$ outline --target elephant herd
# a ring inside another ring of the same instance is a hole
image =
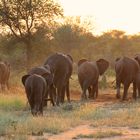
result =
[[[25,88],[27,98],[31,108],[31,112],[34,116],[39,115],[43,115],[43,107],[48,104],[46,102],[51,101],[52,105],[55,106],[55,105],[59,106],[61,104],[59,103],[64,103],[64,99],[66,95],[68,102],[70,102],[70,94],[69,81],[71,77],[73,69],[73,60],[71,56],[69,55],[64,54],[60,53],[56,53],[50,56],[49,56],[45,62],[42,66],[35,67],[30,70],[27,74],[22,77],[22,82]],[[98,97],[98,84],[99,76],[104,74],[106,70],[107,70],[109,66],[109,62],[108,61],[104,59],[100,59],[96,61],[90,61],[86,59],[82,59],[78,61],[78,73],[77,71],[79,83],[81,87],[82,91],[81,98],[83,100],[90,99],[94,99]],[[131,58],[127,57],[117,58],[115,62],[116,82],[117,93],[115,97],[120,98],[120,85],[123,84],[124,86],[123,100],[127,99],[127,91],[131,83],[133,83],[133,98],[136,99],[137,97],[137,91],[136,91],[138,88],[138,95],[140,98],[140,55],[136,55],[135,58]],[[87,90],[88,92],[88,97],[87,94]]]

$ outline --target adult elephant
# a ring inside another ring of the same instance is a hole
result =
[[[72,74],[73,68],[73,60],[72,56],[68,54],[69,55],[65,55],[65,56],[68,60],[69,61],[69,65],[67,66],[69,66],[67,74],[66,78],[67,76],[67,82],[63,88],[61,95],[61,99],[60,97],[61,103],[64,103],[65,96],[65,92],[67,97],[68,102],[70,102],[70,95],[69,84],[70,84],[69,80]]]
[[[27,98],[31,108],[31,112],[33,116],[39,115],[43,115],[44,98],[47,88],[47,84],[45,78],[42,78],[44,77],[36,74],[31,75],[27,74],[29,75],[24,75],[22,78],[22,82],[25,88]],[[44,75],[45,77],[45,74]]]
[[[0,81],[1,89],[4,90],[5,90],[6,86],[8,90],[9,88],[9,84],[10,70],[10,65],[7,61],[4,61],[0,62]]]
[[[72,61],[73,61],[71,56],[70,55],[66,55],[61,53],[56,53],[52,55],[48,57],[48,58],[44,64],[45,65],[49,65],[50,67],[50,69],[54,76],[53,81],[54,84],[56,89],[56,103],[58,106],[60,102],[62,103],[64,102],[65,90],[66,92],[66,93],[68,101],[70,101],[69,84],[69,80],[71,76],[72,72]]]
[[[122,100],[124,100],[128,97],[127,96],[128,89],[131,83],[133,83],[133,98],[136,99],[136,79],[137,75],[140,71],[140,69],[139,65],[135,59],[132,59],[128,57],[123,57],[121,58],[117,58],[115,64],[116,80],[116,84],[117,92],[116,97],[118,98],[122,97],[120,95],[120,88],[121,82],[124,86],[123,96]]]
[[[137,84],[138,92],[138,96],[140,99],[140,72],[137,76],[136,82]],[[140,54],[136,54],[134,58],[138,63],[140,67]]]
[[[54,100],[55,95],[53,94],[55,94],[54,89],[53,80],[53,76],[50,70],[50,69],[49,65],[44,65],[46,66],[40,66],[32,68],[28,73],[30,75],[31,75],[35,74],[40,75],[44,77],[47,83],[47,87],[48,85],[45,96],[45,101],[49,101],[48,100],[48,96],[50,96],[50,100],[53,106],[55,105]],[[47,103],[47,102],[43,104],[46,105],[47,105]]]
[[[105,74],[104,73],[107,69],[109,67],[109,63],[108,61],[104,59],[100,59],[95,62],[89,61],[85,59],[81,59],[80,61],[79,59],[78,66],[78,78],[80,85],[82,89],[82,94],[81,98],[83,99],[87,99],[86,91],[89,90],[89,96],[90,98],[94,98],[98,96],[98,83],[99,75]]]

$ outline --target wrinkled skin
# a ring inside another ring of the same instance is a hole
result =
[[[138,73],[136,77],[137,77],[136,80],[138,91],[138,96],[140,99],[140,73]],[[134,58],[138,63],[140,67],[140,54],[137,54]]]
[[[50,69],[53,75],[54,75],[53,82],[55,86],[56,90],[56,103],[58,106],[60,102],[62,103],[64,102],[65,90],[66,92],[66,93],[68,101],[70,101],[69,84],[69,80],[72,73],[72,61],[73,61],[71,56],[65,55],[60,53],[56,53],[52,55],[48,57],[48,58],[44,64],[45,65],[49,65],[50,67]]]
[[[27,97],[29,103],[31,108],[31,112],[33,116],[42,115],[43,115],[43,108],[44,98],[46,91],[47,84],[45,80],[42,76],[35,74],[31,75],[24,75],[22,78],[22,82],[25,88],[26,93]]]
[[[69,78],[71,77],[73,69],[73,58],[69,55],[64,56],[67,58],[69,62],[69,66],[67,74],[66,78],[67,76],[68,78],[68,80],[66,84],[63,88],[61,95],[61,103],[64,103],[65,94],[66,92],[67,99],[69,103],[70,101],[70,97],[69,84]]]
[[[88,90],[89,92],[89,98],[97,98],[98,96],[98,83],[99,75],[101,75],[106,71],[109,66],[109,65],[108,61],[104,60],[105,59],[100,59],[95,62],[92,62],[85,59],[81,59],[80,61],[79,59],[78,66],[78,79],[82,90],[82,94],[81,99],[87,99],[86,91]]]
[[[47,101],[49,100],[48,97],[49,95],[50,99],[50,100],[53,106],[55,105],[54,102],[54,95],[55,97],[54,93],[55,95],[54,91],[53,80],[53,76],[50,71],[50,67],[47,65],[45,66],[40,66],[32,68],[28,73],[30,75],[36,74],[40,75],[44,77],[46,81],[48,86],[46,92],[45,97],[45,101],[44,105],[47,105]]]
[[[133,84],[133,98],[136,99],[136,75],[139,73],[140,69],[140,68],[136,60],[135,59],[127,58],[129,57],[124,57],[122,58],[117,58],[115,64],[116,80],[116,84],[117,92],[116,97],[118,98],[122,97],[120,95],[120,90],[121,82],[124,86],[124,88],[122,100],[125,100],[127,97],[127,92],[129,87],[132,82]]]
[[[140,72],[139,72],[136,77],[136,84],[138,91],[138,98],[140,98]]]
[[[4,61],[5,62],[0,62],[0,81],[1,89],[4,90],[5,90],[6,86],[8,90],[9,88],[9,84],[10,70],[10,64],[8,62]]]

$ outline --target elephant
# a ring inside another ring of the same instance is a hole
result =
[[[43,115],[44,98],[47,88],[47,84],[45,78],[42,78],[44,77],[37,74],[31,74],[33,75],[26,74],[28,75],[24,75],[22,78],[22,82],[25,88],[27,98],[31,108],[31,112],[33,116],[42,115]],[[45,74],[44,75],[45,77]]]
[[[136,86],[138,90],[138,98],[140,98],[140,71],[136,76]]]
[[[98,97],[98,83],[99,75],[105,74],[104,73],[107,69],[109,67],[109,63],[108,61],[104,59],[100,59],[94,62],[90,61],[86,59],[81,59],[80,61],[79,59],[78,66],[78,78],[82,91],[81,99],[83,100],[87,99],[86,91],[88,90],[89,92],[89,98],[93,98],[93,99]]]
[[[65,90],[66,92],[67,98],[70,103],[69,83],[69,80],[71,76],[73,68],[72,64],[73,60],[71,56],[70,55],[66,55],[61,53],[55,53],[48,57],[44,64],[45,65],[49,65],[50,67],[51,73],[54,75],[53,79],[53,83],[56,89],[56,103],[58,106],[60,102],[62,103],[64,102]]]
[[[9,84],[10,70],[10,64],[6,61],[1,61],[0,64],[0,81],[1,89],[4,90],[5,90],[5,88],[6,86],[9,91]]]
[[[68,77],[68,80],[66,84],[63,88],[61,98],[61,103],[64,103],[65,93],[66,91],[66,94],[68,102],[70,102],[70,97],[69,84],[69,80],[72,74],[73,68],[73,59],[71,55],[67,54],[65,57],[67,58],[69,62],[69,66],[67,76],[65,77]]]
[[[133,83],[133,98],[136,99],[136,87],[137,89],[136,84],[136,79],[138,72],[139,74],[140,68],[140,67],[137,61],[134,59],[133,59],[125,56],[121,58],[117,58],[115,64],[116,80],[116,84],[117,92],[116,96],[117,98],[121,98],[120,93],[120,88],[121,82],[124,86],[124,88],[122,100],[124,100],[128,97],[127,96],[128,89],[131,83]]]
[[[47,65],[43,66],[38,66],[33,68],[29,71],[28,72],[29,75],[37,74],[42,76],[42,75],[46,74],[45,75],[44,77],[47,83],[48,87],[46,91],[45,97],[45,101],[49,101],[48,100],[48,96],[50,96],[50,100],[53,106],[55,105],[54,100],[55,95],[53,94],[55,94],[54,90],[53,79],[53,75],[51,74],[50,67]],[[43,104],[46,105],[47,105],[47,103],[47,102]]]
[[[138,92],[138,96],[140,99],[140,72],[139,74],[138,72],[136,81],[137,85]],[[140,54],[136,54],[134,58],[138,63],[140,67]]]

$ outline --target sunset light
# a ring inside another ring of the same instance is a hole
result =
[[[96,34],[100,34],[102,32],[107,31],[113,29],[123,30],[127,33],[130,34],[134,34],[140,32],[140,0],[60,0],[60,2],[62,6],[64,9],[64,14],[67,16],[92,16],[93,18],[93,24],[95,27],[95,32]]]

